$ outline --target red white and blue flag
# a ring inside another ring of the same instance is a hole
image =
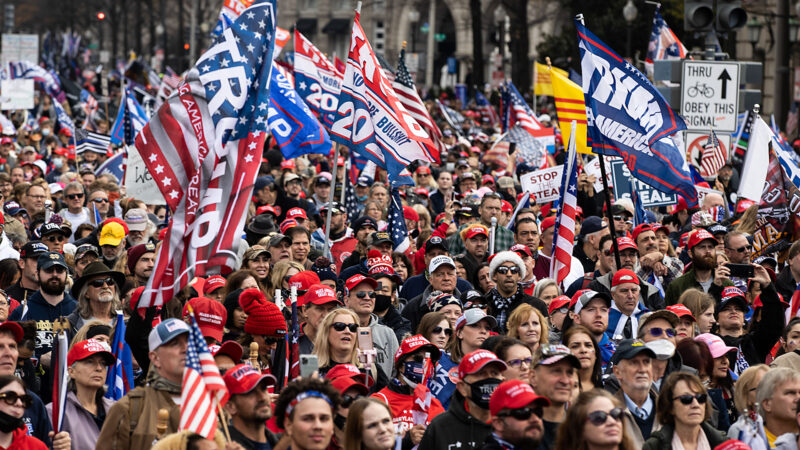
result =
[[[393,251],[401,253],[404,253],[410,249],[410,241],[403,211],[403,206],[399,191],[395,186],[391,191],[390,205],[387,217],[388,225],[387,230],[393,242]]]
[[[204,337],[197,324],[194,313],[190,312],[190,330],[186,352],[186,362],[182,380],[181,401],[180,430],[190,430],[212,441],[217,428],[217,411],[228,401],[229,393],[213,357],[206,344]]]
[[[653,77],[654,65],[654,61],[658,60],[683,59],[687,57],[687,50],[662,17],[660,13],[660,4],[657,5],[654,15],[652,30],[645,62],[646,73],[649,77]]]
[[[115,327],[111,350],[115,358],[115,363],[109,367],[106,381],[107,389],[105,396],[115,401],[119,400],[126,395],[128,391],[134,387],[134,381],[132,365],[132,354],[129,346],[125,339],[126,327],[122,311],[117,311],[117,319]]]
[[[480,114],[482,119],[486,119],[491,126],[494,127],[498,125],[500,121],[499,116],[497,112],[485,96],[480,92],[476,90],[475,95],[475,99],[477,108]]]
[[[188,73],[178,92],[164,103],[136,139],[136,146],[165,199],[173,218],[157,257],[155,269],[140,300],[139,307],[160,305],[171,299],[196,276],[205,276],[211,273],[228,273],[238,268],[238,247],[259,166],[267,130],[267,116],[253,112],[269,104],[269,91],[275,22],[275,0],[262,0],[256,2],[240,15],[233,25],[225,30]]]
[[[562,176],[561,189],[561,197],[556,216],[553,239],[553,247],[550,271],[550,277],[555,279],[560,286],[570,271],[574,241],[575,221],[577,202],[577,176],[578,170],[576,145],[574,140],[569,141],[568,152]],[[573,122],[573,128],[571,136],[575,136],[575,122]]]
[[[303,35],[295,29],[295,48],[294,61],[295,89],[305,101],[320,120],[326,127],[330,127],[335,119],[342,82],[342,74],[337,71],[333,63]]]
[[[508,91],[510,101],[509,128],[514,126],[515,124],[526,130],[530,135],[538,136],[537,132],[542,131],[545,127],[536,119],[533,111],[528,105],[513,83],[509,81],[506,87]]]
[[[427,149],[438,160],[442,152],[446,153],[447,149],[441,140],[443,136],[440,130],[428,112],[424,104],[418,94],[413,80],[405,62],[405,49],[402,49],[399,56],[396,74],[392,86],[400,101],[406,109],[413,117],[425,130],[431,138],[435,145]]]
[[[346,70],[339,99],[336,119],[330,130],[332,139],[347,146],[355,152],[387,170],[390,179],[396,180],[397,184],[413,184],[409,177],[400,177],[408,165],[417,160],[432,162],[437,161],[437,155],[431,153],[432,142],[428,134],[405,108],[399,99],[372,49],[360,24],[360,15],[357,11],[354,22]]]
[[[66,94],[62,89],[60,80],[57,74],[51,70],[49,71],[42,67],[27,61],[22,61],[18,62],[9,62],[9,71],[10,79],[15,79],[19,78],[26,79],[32,79],[41,84],[46,92],[60,103],[66,102]]]

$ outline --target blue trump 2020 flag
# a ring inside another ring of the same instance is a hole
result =
[[[587,142],[595,153],[622,157],[633,176],[663,192],[675,192],[684,198],[690,207],[697,204],[697,194],[683,154],[669,136],[687,127],[682,118],[672,111],[666,101],[641,72],[619,56],[576,20],[581,56],[582,76],[587,115]]]
[[[270,97],[268,113],[268,122],[270,131],[277,142],[284,158],[289,159],[310,153],[315,153],[327,155],[331,152],[332,146],[328,133],[321,125],[304,101],[299,96],[289,80],[282,74],[277,65],[273,63],[270,84]]]

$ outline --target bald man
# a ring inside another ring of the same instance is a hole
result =
[[[725,203],[723,198],[720,194],[714,193],[708,193],[704,198],[702,204],[701,209],[705,210],[719,206],[725,207]]]

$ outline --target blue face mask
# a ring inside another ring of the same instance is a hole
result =
[[[423,363],[414,361],[408,361],[404,363],[402,374],[406,381],[415,384],[411,387],[414,387],[423,380]]]
[[[52,161],[53,164],[55,168],[59,168],[63,167],[63,160],[60,158],[54,158]]]
[[[359,202],[363,202],[367,200],[368,199],[368,195],[359,196],[357,195],[356,197]]]

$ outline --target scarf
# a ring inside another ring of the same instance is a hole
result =
[[[616,325],[613,336],[615,339],[619,336],[623,336],[623,330],[628,318],[632,319],[631,320],[631,330],[632,338],[635,339],[637,335],[638,331],[638,319],[637,314],[641,311],[638,302],[630,317],[621,312],[617,306],[616,302],[612,302],[611,308],[616,310],[620,312],[620,317]]]
[[[523,299],[521,298],[525,295],[523,289],[518,288],[513,295],[507,298],[502,296],[495,286],[489,292],[489,301],[488,306],[490,311],[494,312],[494,315],[497,320],[499,327],[505,332],[506,329],[505,324],[510,311],[511,305]]]

